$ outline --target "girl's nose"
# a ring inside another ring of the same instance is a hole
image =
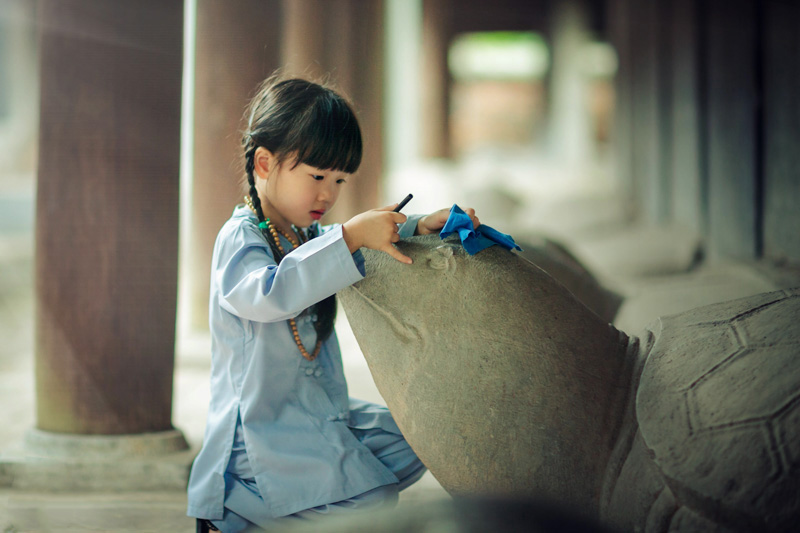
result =
[[[318,201],[331,202],[336,196],[336,192],[335,183],[327,183],[319,189],[318,194]]]

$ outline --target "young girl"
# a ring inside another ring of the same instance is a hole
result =
[[[367,275],[359,247],[382,250],[405,263],[412,261],[392,246],[402,237],[441,230],[449,214],[446,209],[427,216],[406,217],[389,206],[359,214],[344,224],[322,227],[316,222],[334,205],[340,192],[360,164],[363,147],[359,126],[350,106],[332,90],[304,80],[271,78],[263,85],[250,106],[248,127],[243,139],[248,191],[243,205],[237,206],[217,237],[212,260],[210,308],[212,343],[211,397],[203,447],[193,464],[188,489],[188,514],[198,518],[198,528],[216,527],[224,532],[271,526],[287,520],[311,519],[396,502],[398,492],[418,480],[426,470],[407,443],[386,408],[349,398],[334,326],[336,310],[335,293]]]

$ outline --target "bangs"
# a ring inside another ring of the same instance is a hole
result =
[[[347,103],[338,96],[327,93],[316,99],[306,110],[285,146],[285,154],[296,154],[297,161],[320,169],[328,169],[353,174],[359,168],[362,157],[362,138],[357,119]]]

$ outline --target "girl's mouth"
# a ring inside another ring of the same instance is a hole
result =
[[[312,218],[315,220],[319,220],[324,214],[326,212],[322,211],[311,211],[310,213]]]

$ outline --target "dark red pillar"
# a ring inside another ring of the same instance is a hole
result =
[[[451,0],[423,0],[422,25],[422,51],[420,79],[422,127],[420,145],[423,157],[436,158],[451,156],[449,115],[451,80],[447,61],[448,51],[453,35],[452,23],[454,6]]]
[[[758,79],[758,46],[759,2],[752,0],[709,0],[706,4],[706,31],[707,48],[704,52],[707,69],[707,116],[708,242],[709,256],[713,258],[756,259],[760,254],[758,203],[760,173],[758,149],[760,90]]]
[[[213,245],[218,231],[237,203],[241,203],[244,192],[244,168],[242,159],[241,134],[245,125],[244,112],[259,83],[280,67],[281,0],[198,0],[196,31],[192,209],[190,237],[190,267],[187,274],[190,279],[191,324],[205,330],[208,326],[209,277]]]
[[[322,223],[343,222],[357,213],[377,206],[383,169],[382,137],[383,121],[383,19],[384,13],[382,3],[359,0],[284,0],[282,58],[287,73],[301,76],[317,81],[327,82],[352,102],[360,123],[364,140],[364,155],[360,169],[355,177],[343,191],[335,207],[324,219]]]
[[[40,0],[41,105],[36,230],[36,388],[38,429],[58,433],[115,435],[171,430],[177,280],[179,164],[183,15],[182,2],[81,0]]]

